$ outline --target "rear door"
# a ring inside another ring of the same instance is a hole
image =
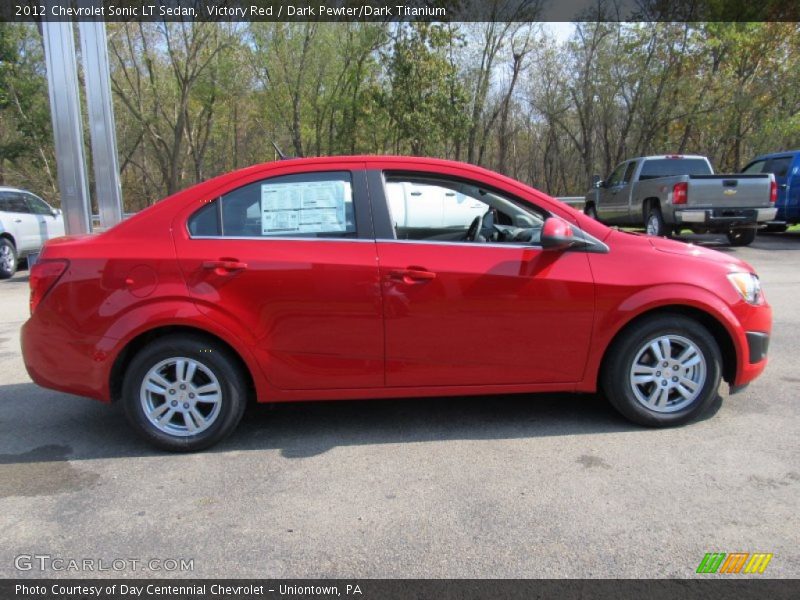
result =
[[[282,390],[382,387],[384,349],[381,296],[375,248],[363,169],[354,169],[308,172],[267,177],[228,189],[198,207],[187,223],[176,223],[176,249],[181,269],[200,310],[244,339],[250,345],[271,384]]]
[[[384,305],[387,387],[472,386],[495,384],[539,384],[573,382],[581,379],[589,346],[594,309],[594,291],[587,255],[581,252],[546,252],[534,242],[546,213],[521,201],[516,205],[511,197],[477,182],[453,179],[436,174],[375,172],[370,175],[370,193],[373,203]],[[416,231],[401,237],[391,223],[392,217],[382,205],[386,188],[413,181],[417,186],[430,188],[422,196],[435,197],[448,190],[464,196],[464,202],[472,208],[444,234],[437,228]],[[486,230],[481,241],[465,240],[479,202]],[[491,231],[506,231],[503,241],[491,238]]]
[[[25,254],[38,250],[43,245],[43,232],[36,217],[31,211],[22,193],[15,192],[0,192],[3,198],[3,205],[7,212],[5,220],[9,223],[10,233],[14,236],[18,253]]]

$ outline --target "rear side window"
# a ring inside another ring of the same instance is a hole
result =
[[[768,173],[772,173],[777,177],[785,177],[787,174],[792,161],[792,157],[779,157],[768,160],[762,172]]]
[[[708,175],[712,174],[710,167],[706,161],[702,159],[675,159],[654,159],[646,160],[643,165],[638,180],[642,180],[679,175]]]
[[[17,213],[29,213],[31,212],[22,194],[15,192],[7,192],[0,194],[0,210]]]
[[[747,165],[743,171],[744,174],[758,174],[762,173],[764,168],[766,164],[766,160],[759,160]]]
[[[195,237],[242,237],[253,238],[288,237],[311,238],[321,237],[338,238],[357,237],[352,180],[349,172],[328,172],[291,175],[262,180],[239,188],[225,194],[197,211],[188,221],[189,233]]]

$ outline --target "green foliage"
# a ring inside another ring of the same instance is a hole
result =
[[[34,25],[5,23],[0,26],[0,182],[35,189],[48,196],[54,189],[55,183],[51,168],[53,151],[47,88],[43,65],[43,46]]]

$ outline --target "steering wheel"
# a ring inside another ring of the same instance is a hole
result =
[[[481,231],[483,227],[483,215],[479,215],[474,218],[469,227],[467,231],[466,238],[464,238],[468,241],[482,241],[478,239]]]

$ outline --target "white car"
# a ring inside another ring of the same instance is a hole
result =
[[[19,259],[38,253],[47,240],[64,235],[65,231],[63,217],[60,209],[54,209],[43,200],[28,191],[7,187],[0,187],[0,280],[12,277],[16,271]]]

